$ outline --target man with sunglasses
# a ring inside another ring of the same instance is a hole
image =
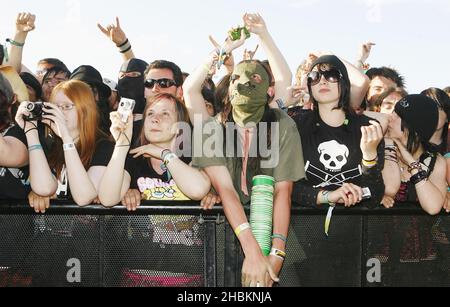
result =
[[[145,96],[147,101],[151,98],[161,93],[168,93],[173,95],[178,98],[182,98],[183,96],[182,88],[183,80],[181,69],[175,63],[163,60],[159,60],[150,64],[146,72],[145,89]]]

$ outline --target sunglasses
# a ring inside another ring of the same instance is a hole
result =
[[[155,84],[159,84],[157,85],[161,88],[168,88],[177,85],[175,81],[170,79],[165,79],[159,79],[157,80],[153,79],[149,79],[145,81],[144,86],[151,89],[154,88]]]
[[[312,86],[318,85],[323,75],[327,81],[331,83],[336,83],[340,81],[342,77],[342,75],[338,70],[332,69],[331,70],[325,71],[313,71],[309,73],[308,73],[307,77],[308,79],[308,83]]]

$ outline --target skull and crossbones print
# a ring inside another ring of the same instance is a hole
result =
[[[362,170],[360,166],[350,170],[342,171],[349,161],[350,152],[347,146],[339,143],[334,140],[322,143],[318,147],[318,152],[320,155],[319,159],[324,168],[315,166],[308,160],[306,164],[306,171],[309,176],[313,176],[322,181],[323,182],[314,188],[322,188],[330,186],[330,185],[341,186],[346,182],[362,175]]]

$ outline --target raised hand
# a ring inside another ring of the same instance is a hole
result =
[[[249,60],[253,60],[254,57],[259,47],[259,45],[257,45],[254,51],[249,50],[245,49],[244,52],[243,59],[244,61]]]
[[[44,103],[44,107],[43,109],[45,114],[42,115],[42,122],[50,127],[55,133],[59,137],[64,141],[72,139],[67,124],[67,120],[64,114],[57,105],[50,103]]]
[[[364,64],[369,57],[371,52],[372,47],[376,45],[377,44],[370,42],[368,42],[361,45],[359,56],[359,60]]]
[[[230,36],[228,36],[223,45],[218,44],[216,40],[210,35],[209,38],[210,41],[213,45],[216,50],[219,51],[223,49],[227,54],[231,54],[234,50],[239,48],[240,47],[244,44],[246,39],[245,34],[243,29],[241,33],[241,38],[238,40],[233,41]]]
[[[120,21],[118,17],[116,17],[116,24],[111,24],[105,27],[104,27],[98,23],[97,25],[101,32],[107,37],[114,43],[118,46],[119,46],[124,43],[127,39],[125,32],[121,29]]]
[[[254,34],[259,35],[267,34],[268,30],[265,22],[263,18],[258,14],[250,14],[246,13],[243,17],[244,24],[249,31]]]
[[[360,147],[363,154],[363,159],[367,161],[374,161],[377,157],[377,148],[380,143],[383,139],[384,135],[381,125],[376,121],[370,121],[371,126],[367,126],[361,127],[362,137]]]
[[[31,115],[27,108],[27,106],[30,102],[25,101],[20,104],[18,109],[16,113],[15,120],[19,127],[23,129],[24,131],[25,132],[32,128],[36,128],[37,126],[37,121],[27,121],[23,118]]]
[[[16,31],[18,32],[22,32],[27,33],[34,30],[35,28],[35,24],[36,16],[32,14],[28,13],[20,13],[17,15],[16,22]]]
[[[304,104],[308,103],[310,99],[310,95],[305,91],[303,87],[299,86],[291,86],[287,88],[288,95],[284,105],[287,107],[294,105],[296,105],[302,102]]]
[[[110,115],[111,125],[110,130],[111,134],[116,142],[117,145],[131,145],[130,143],[132,138],[133,130],[133,116],[131,113],[126,124],[121,119],[121,115],[117,112],[111,112]]]

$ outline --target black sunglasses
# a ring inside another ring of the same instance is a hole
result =
[[[150,89],[154,87],[156,83],[161,88],[168,88],[172,86],[176,86],[177,85],[175,81],[170,79],[162,78],[164,79],[157,79],[159,80],[151,79],[147,79],[144,84],[145,87]]]
[[[342,75],[339,71],[335,69],[330,69],[332,70],[324,71],[313,71],[309,73],[308,72],[307,78],[308,76],[308,83],[312,86],[318,85],[323,75],[327,81],[331,83],[336,83],[340,81],[342,77]]]

